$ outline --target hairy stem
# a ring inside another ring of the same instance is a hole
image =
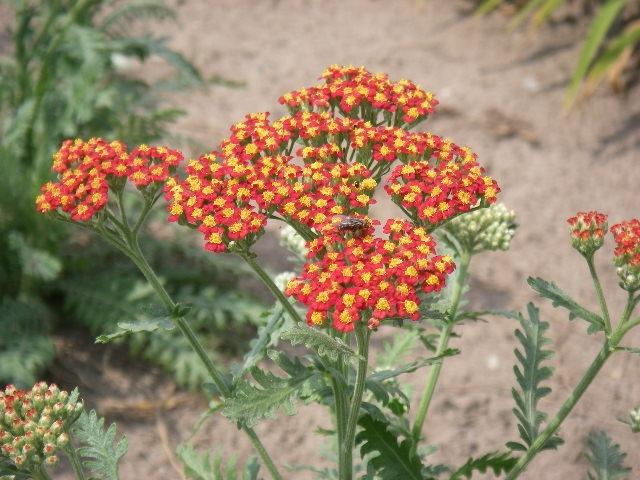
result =
[[[358,347],[358,353],[360,356],[358,363],[353,395],[351,399],[343,441],[340,447],[339,469],[341,473],[340,480],[352,480],[353,470],[353,466],[352,455],[354,443],[356,426],[359,414],[365,384],[368,362],[368,351],[370,331],[364,323],[357,321],[355,328],[355,334]]]
[[[506,478],[506,480],[514,480],[522,473],[530,462],[540,451],[547,441],[558,429],[562,423],[575,406],[620,342],[628,330],[629,319],[633,311],[635,305],[633,294],[629,291],[626,307],[615,329],[610,338],[606,338],[604,345],[583,376],[580,381],[560,408],[558,412],[543,431],[538,435],[528,450],[518,461]]]
[[[70,443],[64,450],[67,455],[69,459],[75,474],[77,480],[86,480],[87,477],[85,475],[80,458],[79,457],[76,450]]]
[[[466,250],[461,253],[458,269],[458,273],[452,294],[452,302],[446,326],[442,330],[439,339],[435,356],[442,355],[447,348],[450,337],[454,326],[457,313],[462,295],[462,291],[467,278],[471,256]],[[417,410],[416,419],[412,430],[412,434],[416,444],[420,440],[424,423],[432,400],[442,367],[443,360],[431,367],[427,381]]]
[[[522,473],[532,459],[542,448],[553,434],[555,434],[561,424],[575,406],[607,360],[612,352],[608,344],[605,344],[596,357],[578,384],[545,429],[538,435],[528,450],[519,460],[507,476],[505,480],[514,480]]]
[[[611,332],[611,326],[610,317],[608,309],[601,284],[595,267],[593,259],[593,255],[585,257],[589,268],[590,273],[595,289],[600,308],[605,324],[605,332],[608,336]]]
[[[172,318],[175,324],[188,341],[195,352],[203,363],[223,398],[230,395],[231,391],[224,377],[207,354],[204,347],[189,324],[184,318],[179,316]],[[169,312],[174,312],[177,305],[168,293],[147,261],[136,240],[132,239],[129,243],[129,251],[123,250],[137,266],[152,286]],[[242,430],[246,433],[259,456],[274,480],[283,480],[273,461],[253,429],[242,425]]]

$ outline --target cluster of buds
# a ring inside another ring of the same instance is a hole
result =
[[[58,174],[58,181],[45,183],[41,189],[41,193],[36,200],[36,208],[40,213],[57,212],[67,214],[73,221],[86,222],[107,205],[109,198],[109,190],[122,191],[128,178],[145,194],[149,189],[157,190],[175,170],[183,158],[180,152],[163,147],[150,147],[142,144],[129,153],[125,144],[119,141],[107,142],[97,137],[86,141],[78,139],[65,141],[59,150],[53,155],[53,171]]]
[[[616,247],[614,253],[614,262],[617,267],[617,272],[620,279],[622,288],[629,291],[635,291],[640,289],[640,222],[637,218],[631,220],[622,222],[611,227],[612,232],[616,243]]]
[[[18,469],[32,471],[44,463],[48,465],[55,465],[57,461],[56,450],[65,446],[69,442],[68,429],[79,415],[83,406],[65,391],[59,389],[56,385],[41,382],[36,384],[29,390],[19,390],[10,385],[0,392],[0,454],[9,458]]]
[[[466,251],[473,254],[485,251],[508,250],[516,228],[514,211],[510,210],[503,204],[499,203],[492,206],[464,214],[452,220],[443,227],[446,232],[454,237]]]
[[[640,407],[636,407],[629,412],[628,417],[628,423],[633,433],[637,433],[640,432]]]
[[[298,258],[302,259],[306,258],[308,251],[306,247],[306,243],[304,239],[290,224],[280,230],[280,245],[284,247]]]
[[[607,215],[594,211],[589,212],[580,212],[567,220],[570,227],[572,246],[586,257],[590,257],[603,245],[605,236],[608,228],[607,219]]]
[[[286,293],[308,306],[307,321],[310,325],[324,325],[330,322],[334,329],[343,332],[353,331],[356,322],[367,319],[369,329],[376,329],[382,319],[397,318],[418,319],[420,306],[419,291],[430,292],[438,291],[444,286],[446,277],[455,267],[451,257],[436,255],[434,239],[421,227],[417,227],[408,221],[389,219],[382,231],[388,235],[386,239],[374,236],[374,222],[366,218],[338,218],[334,219],[324,227],[319,238],[308,243],[309,255],[301,276],[291,281],[287,287]]]

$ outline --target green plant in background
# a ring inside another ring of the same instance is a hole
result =
[[[27,386],[49,363],[54,352],[50,337],[54,318],[46,307],[50,300],[58,304],[62,295],[65,307],[63,324],[85,325],[94,334],[112,332],[121,318],[138,318],[140,305],[148,301],[144,289],[137,291],[131,270],[106,255],[84,258],[72,242],[95,240],[70,239],[72,233],[62,224],[53,225],[42,220],[33,209],[33,198],[49,172],[51,155],[64,138],[97,135],[120,138],[130,143],[145,143],[171,136],[168,126],[184,113],[166,103],[166,92],[210,84],[190,62],[167,45],[167,39],[152,33],[157,30],[150,23],[176,19],[173,9],[161,0],[118,1],[104,0],[64,0],[42,1],[15,0],[7,3],[14,19],[8,29],[11,44],[0,59],[0,163],[4,171],[0,179],[0,322],[3,332],[0,348],[0,380]],[[199,313],[200,323],[209,332],[231,319],[245,325],[248,318],[255,318],[259,302],[246,300],[235,289],[238,279],[233,266],[210,261],[187,252],[182,243],[147,237],[154,258],[163,259],[161,273],[169,283],[181,283],[180,297],[207,311],[209,323]],[[189,352],[176,339],[155,337],[147,343],[136,338],[134,349],[176,372],[181,384],[198,385],[202,376]],[[161,58],[168,67],[162,76],[152,72],[148,59]],[[210,274],[209,283],[202,280]]]
[[[640,24],[638,6],[636,0],[601,0],[595,12],[584,41],[566,94],[565,102],[568,107],[574,103],[582,87],[587,91],[592,90],[608,75],[612,86],[619,84],[619,76],[627,67],[631,67],[634,54],[640,44]],[[518,11],[511,24],[516,27],[529,17],[533,26],[539,26],[549,20],[554,13],[566,4],[567,0],[528,0],[518,3]],[[480,14],[490,13],[507,0],[483,0],[477,10]]]

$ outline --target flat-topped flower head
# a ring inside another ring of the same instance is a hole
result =
[[[570,226],[570,230],[572,246],[584,256],[591,256],[604,244],[604,237],[608,230],[607,215],[594,211],[588,212],[580,212],[568,219],[567,222]]]
[[[360,115],[363,119],[376,123],[382,119],[389,125],[413,125],[425,119],[435,108],[438,103],[432,93],[424,90],[414,83],[405,79],[393,82],[383,73],[372,73],[362,67],[332,65],[322,75],[323,83],[313,87],[304,88],[284,94],[279,100],[281,104],[287,105],[293,112],[303,109],[311,110],[315,109],[324,110],[337,107],[343,115],[353,117]]]
[[[182,159],[182,153],[165,147],[151,147],[144,145],[137,147],[130,153],[124,143],[118,141],[108,142],[98,137],[86,141],[79,139],[65,141],[53,157],[52,170],[58,174],[58,181],[44,183],[35,203],[37,210],[42,213],[56,212],[65,215],[74,221],[87,222],[108,205],[110,191],[122,191],[127,180],[131,180],[140,189],[153,185],[159,188],[175,170]]]
[[[56,385],[39,382],[28,390],[20,390],[10,385],[0,392],[0,455],[8,458],[20,471],[34,471],[44,462],[49,465],[57,464],[56,451],[70,441],[66,432],[82,411],[82,404],[76,401],[77,395],[71,395],[67,392],[59,389]]]
[[[414,139],[412,144],[416,149],[414,155],[422,158],[397,166],[392,172],[385,189],[396,203],[409,213],[412,217],[431,231],[450,219],[473,208],[490,205],[494,203],[500,190],[495,180],[485,174],[484,169],[477,163],[475,155],[470,150],[429,134],[415,134],[418,138],[424,136],[424,142],[420,143]]]
[[[357,321],[366,321],[370,329],[375,329],[383,319],[398,318],[419,319],[420,298],[417,293],[438,291],[444,286],[446,277],[455,267],[450,257],[436,255],[434,239],[423,229],[403,220],[388,220],[383,228],[386,238],[375,237],[374,222],[363,216],[344,217],[339,215],[322,227],[320,236],[307,244],[309,252],[302,274],[289,283],[286,293],[308,306],[307,321],[310,325],[330,325],[338,331],[352,331]]]
[[[614,252],[614,262],[617,267],[617,272],[620,279],[622,288],[629,291],[635,291],[640,289],[640,221],[637,219],[633,219],[611,226],[611,232],[613,233],[616,244]]]

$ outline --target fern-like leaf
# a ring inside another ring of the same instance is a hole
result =
[[[239,376],[258,364],[265,356],[268,348],[276,344],[280,336],[279,332],[285,323],[289,320],[289,316],[284,315],[284,309],[279,302],[270,311],[266,313],[267,317],[266,323],[258,328],[257,337],[250,342],[251,349],[245,355],[243,359],[243,363],[239,371]]]
[[[386,423],[367,414],[360,417],[358,424],[362,429],[355,438],[356,445],[361,445],[360,449],[361,457],[378,454],[369,459],[369,463],[375,470],[378,478],[382,480],[424,480],[422,473],[424,466],[419,458],[413,451],[412,441],[408,438],[399,443],[396,435],[388,430]]]
[[[236,466],[237,460],[232,456],[225,464],[219,451],[217,452],[212,460],[208,453],[199,453],[192,447],[188,445],[180,445],[177,449],[177,454],[184,466],[185,475],[189,478],[195,480],[258,480],[258,475],[260,466],[256,458],[252,457],[248,460],[241,474],[238,471]]]
[[[459,480],[464,477],[470,479],[475,471],[483,473],[491,469],[496,476],[502,473],[506,473],[511,470],[517,461],[517,458],[513,457],[510,452],[492,452],[477,458],[469,458],[465,464],[459,468],[451,475],[450,480]]]
[[[222,412],[226,417],[251,427],[264,418],[274,418],[276,413],[280,409],[284,410],[287,415],[295,415],[294,399],[309,397],[314,389],[312,385],[315,375],[312,369],[303,365],[298,359],[291,360],[282,353],[274,352],[271,357],[288,375],[284,377],[280,377],[254,366],[250,371],[254,382],[243,379],[238,381],[231,397],[225,400],[225,405]]]
[[[589,323],[588,333],[594,333],[598,331],[604,331],[604,320],[598,315],[581,306],[566,293],[558,287],[555,283],[547,281],[541,278],[537,278],[529,277],[527,281],[534,290],[542,296],[551,300],[554,307],[563,307],[569,311],[569,319],[572,320],[577,317],[583,319]]]
[[[385,369],[389,369],[393,367],[410,355],[417,345],[419,338],[418,332],[414,330],[403,330],[396,334],[395,334],[391,342],[383,342],[383,351],[379,356],[378,363],[377,361],[378,368]]]
[[[7,298],[0,302],[0,383],[12,383],[21,387],[25,387],[34,383],[39,373],[50,363],[54,356],[54,346],[48,334],[48,328],[43,310],[28,304]]]
[[[632,471],[630,468],[624,466],[625,453],[621,451],[620,445],[615,443],[604,431],[590,433],[587,439],[587,443],[588,451],[585,455],[593,469],[588,474],[589,480],[614,480],[622,478]]]
[[[540,399],[548,395],[552,389],[541,385],[552,376],[553,371],[551,367],[542,365],[544,361],[549,359],[553,355],[552,351],[544,348],[551,341],[544,335],[550,324],[539,319],[539,311],[532,302],[527,305],[528,318],[519,313],[516,315],[522,329],[514,331],[516,336],[521,345],[521,350],[517,349],[514,352],[519,364],[514,366],[514,371],[520,390],[513,388],[512,394],[517,406],[512,410],[519,421],[518,429],[523,442],[508,442],[506,446],[512,450],[519,450],[526,451],[539,435],[541,425],[547,415],[543,412],[539,411],[537,406]],[[563,442],[559,437],[554,435],[544,444],[543,449],[553,449]]]
[[[98,336],[96,339],[96,343],[108,343],[116,339],[122,338],[132,334],[143,332],[151,333],[160,330],[164,330],[168,331],[173,330],[175,326],[172,322],[169,317],[159,317],[161,318],[147,319],[137,322],[119,322],[117,325],[117,329],[114,333]]]
[[[340,339],[332,336],[322,330],[305,325],[299,324],[281,333],[281,338],[289,341],[292,345],[303,344],[308,348],[314,351],[319,355],[335,362],[341,356],[347,360],[354,360],[358,358],[358,354],[352,350],[349,346]]]
[[[81,444],[77,450],[83,461],[83,465],[90,470],[95,478],[101,480],[118,480],[118,463],[120,459],[127,451],[128,443],[125,437],[116,440],[116,425],[112,424],[105,430],[104,419],[99,417],[93,409],[89,413],[83,412],[72,427],[72,436]]]

